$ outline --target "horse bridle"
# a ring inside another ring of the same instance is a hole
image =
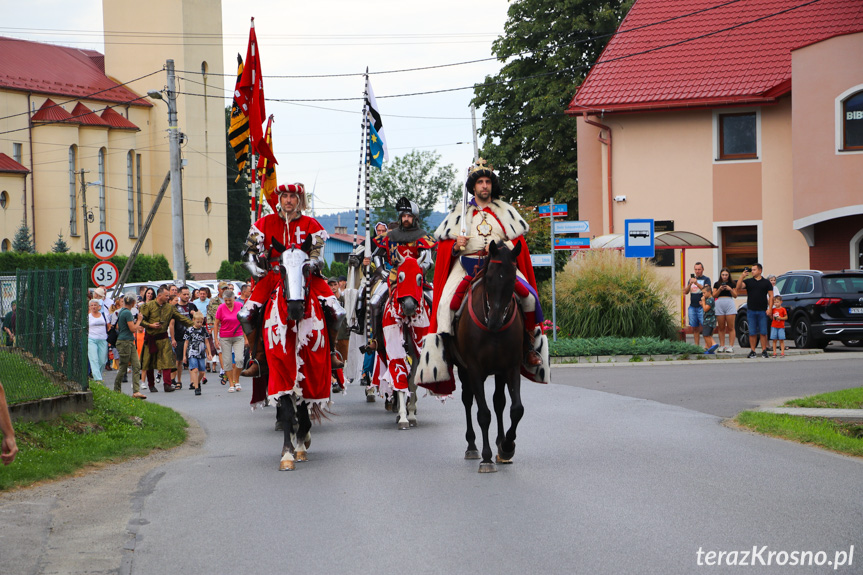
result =
[[[473,308],[472,302],[473,286],[468,290],[468,298],[467,305],[469,314],[473,322],[482,330],[494,333],[478,318]],[[514,321],[517,314],[512,312],[508,320],[496,331],[503,331],[511,326]],[[487,290],[483,295],[484,310],[486,315],[486,322],[488,319],[488,315],[490,311],[490,305]],[[516,300],[514,293],[504,311],[504,319],[510,313],[510,309],[513,308]]]

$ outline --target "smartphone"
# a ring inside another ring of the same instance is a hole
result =
[[[744,267],[744,271],[747,272],[751,272],[751,268],[749,267]]]
[[[695,274],[690,274],[690,275],[691,278],[695,278],[696,277]]]

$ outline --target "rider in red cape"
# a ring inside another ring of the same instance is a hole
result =
[[[345,313],[321,274],[323,245],[329,236],[318,221],[301,213],[306,204],[303,184],[278,186],[279,213],[264,216],[251,226],[243,257],[245,266],[256,280],[252,294],[237,317],[256,352],[244,375],[265,377],[269,370],[268,396],[277,397],[296,388],[307,401],[328,401],[330,390],[330,370],[343,365],[337,354],[328,355],[329,342],[334,341],[338,323]],[[284,299],[276,296],[270,317],[263,317],[268,300],[281,293],[281,277],[277,270],[280,252],[289,247],[298,247],[308,240],[310,272],[308,276],[309,301],[321,303],[323,317],[317,317],[315,305],[306,306],[304,321],[299,322],[299,326],[285,331],[276,327],[275,320],[287,318]],[[325,345],[306,345],[312,329]],[[276,365],[266,365],[265,349],[280,358]],[[266,345],[260,339],[265,334]]]
[[[488,246],[492,242],[506,243],[511,249],[520,243],[521,249],[517,259],[518,270],[515,291],[516,298],[525,319],[525,354],[522,374],[535,381],[548,381],[547,343],[539,325],[543,320],[535,279],[528,249],[523,236],[529,229],[528,225],[513,207],[501,199],[501,188],[494,170],[481,159],[470,170],[465,186],[467,191],[474,196],[467,204],[463,223],[461,209],[454,211],[441,223],[434,235],[438,242],[437,258],[435,263],[434,290],[430,329],[424,343],[417,375],[417,383],[438,395],[449,395],[456,389],[451,365],[447,360],[444,350],[447,338],[453,335],[453,321],[473,279],[482,267],[488,254]]]

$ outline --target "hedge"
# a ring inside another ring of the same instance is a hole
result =
[[[100,260],[90,253],[42,253],[2,252],[0,256],[0,275],[14,275],[17,269],[59,269],[85,267],[91,268]],[[161,254],[153,255],[139,254],[127,280],[127,283],[159,280],[173,277],[173,272],[167,259]],[[116,265],[121,273],[128,259],[128,256],[119,255],[108,260]]]

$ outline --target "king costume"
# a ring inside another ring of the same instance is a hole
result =
[[[455,388],[451,364],[445,360],[445,338],[455,333],[453,327],[457,312],[475,275],[483,266],[488,255],[488,246],[493,241],[504,243],[512,250],[516,244],[522,244],[517,260],[516,298],[524,317],[528,341],[533,347],[527,351],[540,350],[541,365],[523,365],[522,374],[535,381],[546,382],[549,375],[546,340],[539,325],[543,321],[532,264],[524,236],[530,227],[513,206],[501,200],[501,189],[494,171],[481,159],[471,167],[466,184],[466,191],[473,195],[476,181],[483,176],[492,180],[491,203],[480,209],[474,196],[468,203],[465,216],[467,243],[464,250],[458,251],[456,240],[462,233],[461,209],[450,213],[435,231],[434,237],[438,242],[437,258],[435,263],[434,292],[431,315],[431,325],[422,350],[417,377],[418,384],[438,395],[450,395]],[[538,373],[544,374],[545,378],[539,378]]]

